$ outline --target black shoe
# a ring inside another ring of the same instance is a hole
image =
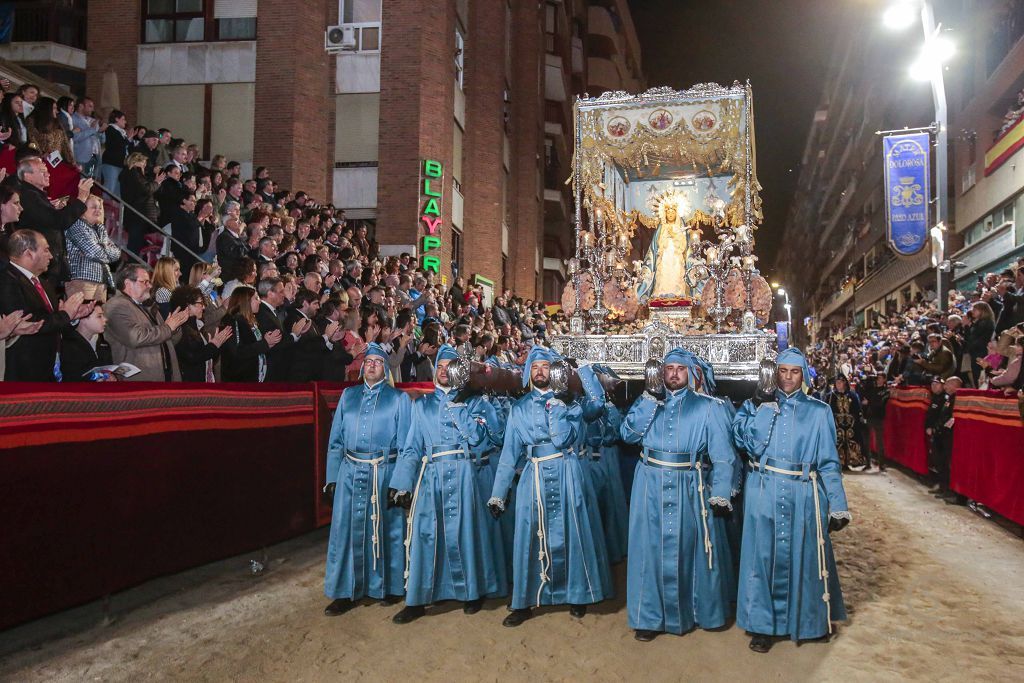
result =
[[[570,605],[569,610],[570,616],[580,619],[586,615],[587,611],[587,605]]]
[[[404,598],[400,595],[386,595],[379,603],[384,606],[389,606],[394,605],[400,602]]]
[[[532,610],[528,608],[523,609],[514,609],[507,615],[503,621],[503,626],[510,627],[515,627],[519,626],[527,620],[532,617]]]
[[[751,640],[749,646],[750,649],[759,653],[768,653],[774,643],[771,636],[760,634],[752,634]]]
[[[642,642],[649,642],[655,639],[659,635],[659,631],[649,630],[645,630],[637,629],[635,632],[635,640]]]
[[[482,597],[477,599],[465,602],[463,609],[464,614],[469,615],[475,614],[481,610],[484,601]]]
[[[353,608],[357,605],[352,599],[334,599],[324,610],[324,614],[327,616],[340,616]]]
[[[425,606],[407,606],[393,617],[393,622],[396,624],[405,624],[410,623],[425,615]]]

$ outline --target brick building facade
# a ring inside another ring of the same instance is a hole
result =
[[[175,134],[200,144],[207,157],[217,152],[242,162],[245,169],[267,165],[281,185],[330,199],[352,218],[370,221],[384,253],[413,252],[430,257],[446,280],[456,273],[534,298],[557,299],[565,279],[564,262],[572,252],[572,200],[564,181],[570,173],[573,99],[577,93],[643,89],[639,46],[625,0],[548,0],[537,3],[506,0],[142,0],[90,0],[88,17],[87,90],[95,99],[116,80],[117,102],[134,124],[171,128]],[[429,178],[424,174],[426,160],[440,163],[441,178]],[[336,41],[325,40],[325,28],[337,26]]]

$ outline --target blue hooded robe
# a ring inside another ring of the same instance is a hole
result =
[[[578,450],[597,502],[609,561],[614,564],[623,560],[627,554],[628,512],[619,469],[617,444],[622,420],[621,412],[607,400],[603,389],[593,372],[581,372],[581,379],[584,383],[588,395],[582,399],[583,422]]]
[[[414,492],[408,516],[406,605],[425,605],[444,600],[470,601],[507,594],[508,584],[504,556],[494,557],[494,521],[487,512],[485,493],[478,490],[477,459],[493,434],[486,423],[489,417],[493,420],[493,410],[482,397],[473,397],[465,403],[454,403],[456,391],[437,386],[433,393],[422,397],[413,404],[412,419],[391,483],[395,490]],[[435,364],[440,360],[457,358],[456,349],[444,344],[438,351]]]
[[[612,595],[613,585],[601,527],[599,510],[579,459],[573,448],[578,441],[581,428],[582,406],[575,401],[568,405],[557,399],[550,389],[542,390],[535,387],[512,406],[506,427],[504,444],[492,493],[492,499],[505,500],[517,469],[523,467],[516,494],[512,609],[522,609],[542,605],[573,604],[580,605],[596,603]],[[523,375],[524,386],[529,384],[532,363],[539,360],[551,362],[560,358],[555,352],[535,345],[528,356]],[[588,368],[580,368],[581,379],[593,372]]]
[[[325,595],[333,599],[344,598],[356,600],[368,596],[379,599],[404,593],[405,546],[405,521],[402,509],[386,507],[387,493],[401,442],[409,427],[412,403],[408,395],[391,385],[386,351],[377,344],[370,344],[365,355],[383,357],[388,378],[370,386],[364,383],[346,388],[341,396],[334,416],[328,444],[326,482],[336,484],[324,582]]]
[[[831,620],[845,620],[846,614],[828,531],[829,516],[850,518],[836,448],[836,431],[830,407],[798,390],[788,395],[777,389],[775,396],[777,408],[769,402],[758,407],[750,400],[745,402],[734,419],[733,430],[737,446],[746,450],[750,461],[744,487],[744,518],[737,605],[737,624],[749,632],[768,635],[788,635],[792,640],[818,638],[831,632]],[[805,382],[810,382],[806,361],[800,351],[791,347],[778,356],[779,364],[802,366]]]
[[[628,622],[633,629],[683,634],[697,626],[707,629],[723,626],[729,615],[735,575],[724,519],[713,516],[708,503],[712,500],[729,501],[736,457],[731,438],[729,417],[718,399],[694,392],[693,370],[697,362],[692,354],[677,348],[665,356],[665,363],[685,364],[690,370],[689,386],[667,392],[663,402],[645,393],[634,404],[621,427],[623,441],[643,444],[643,457],[636,467],[631,497],[627,591]]]

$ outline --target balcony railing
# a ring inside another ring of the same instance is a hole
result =
[[[86,18],[85,11],[79,8],[58,10],[51,4],[47,6],[30,6],[20,5],[16,6],[13,34],[13,42],[53,42],[81,49],[86,49]]]

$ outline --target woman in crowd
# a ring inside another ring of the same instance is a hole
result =
[[[990,388],[995,389],[1006,389],[1016,387],[1020,385],[1022,360],[1024,360],[1024,334],[1016,338],[1016,343],[1010,347],[1010,352],[1012,357],[1005,371],[1003,371],[995,375],[990,382]]]
[[[7,145],[18,147],[28,141],[28,130],[24,118],[24,103],[22,97],[16,93],[7,93],[0,104],[0,134],[9,135],[4,141]]]
[[[995,331],[995,316],[990,305],[982,301],[974,302],[970,310],[971,325],[966,330],[964,344],[965,352],[969,354],[971,359],[971,374],[972,383],[977,386],[981,376],[982,368],[979,362],[988,354],[988,344],[993,338]]]
[[[68,138],[59,122],[57,104],[52,98],[40,97],[26,123],[29,142],[33,143],[37,148],[41,157],[45,159],[53,152],[58,152],[62,160],[70,164],[74,164],[74,159]]]
[[[180,328],[181,335],[175,347],[183,382],[215,382],[214,363],[219,356],[221,348],[233,333],[232,328],[224,327],[218,329],[208,337],[203,331],[206,326],[203,320],[207,299],[199,288],[191,285],[182,285],[175,289],[170,298],[170,310],[184,309],[188,311],[189,318]]]
[[[201,246],[205,255],[211,260],[216,253],[215,244],[213,236],[218,226],[213,202],[210,198],[197,199],[194,211],[195,215],[200,227],[201,240]]]
[[[158,260],[152,274],[152,284],[153,298],[164,318],[174,309],[170,307],[170,300],[172,292],[179,286],[181,275],[180,264],[176,258],[165,256]]]
[[[75,326],[70,328],[63,333],[60,348],[60,368],[63,382],[100,381],[110,379],[108,375],[92,376],[90,371],[95,368],[113,364],[111,348],[103,338],[106,322],[102,305],[97,304],[89,315],[79,320]]]
[[[146,235],[153,230],[159,215],[155,193],[165,178],[164,169],[156,168],[155,180],[146,176],[147,156],[136,151],[128,157],[125,167],[119,177],[122,199],[130,208],[124,211],[124,226],[128,235],[127,250],[139,255],[146,244]]]
[[[216,327],[225,314],[225,308],[222,304],[223,300],[216,290],[220,283],[220,266],[215,263],[208,263],[201,262],[194,264],[189,275],[188,284],[199,289],[204,297],[204,314],[202,319],[208,327]]]
[[[0,263],[5,263],[8,259],[7,242],[10,235],[15,229],[22,212],[22,207],[19,193],[15,190],[13,185],[5,182],[0,184]]]
[[[273,330],[264,335],[256,323],[256,315],[260,305],[260,300],[255,289],[248,286],[237,286],[228,300],[227,312],[222,322],[223,327],[231,332],[221,349],[221,374],[223,382],[265,382],[267,370],[267,356],[272,348],[281,341],[282,333],[278,330]]]
[[[235,288],[242,285],[255,288],[257,276],[257,267],[255,261],[248,257],[243,257],[237,261],[235,268],[235,272],[230,274],[231,278],[224,286],[222,292],[222,299],[227,300],[233,293]]]

